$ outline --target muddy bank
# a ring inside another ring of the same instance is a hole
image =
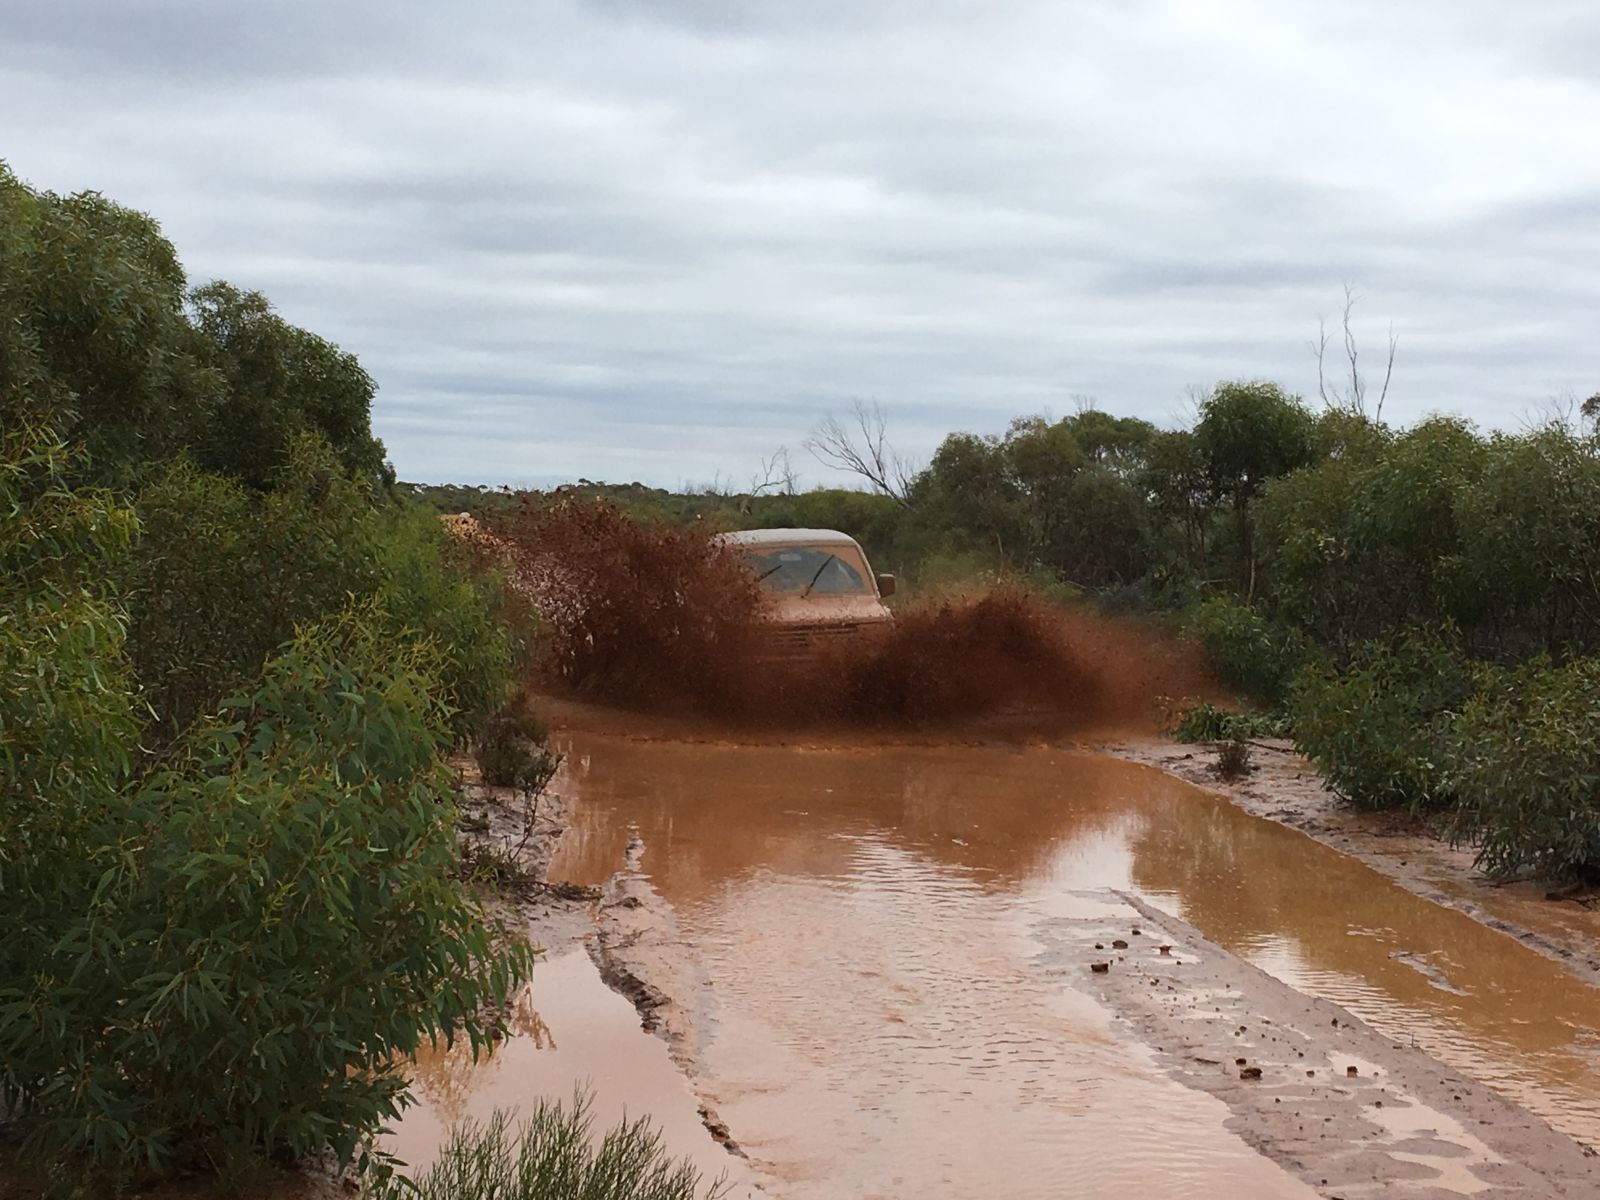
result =
[[[576,889],[549,882],[548,871],[554,851],[569,823],[570,801],[560,788],[549,787],[534,801],[511,789],[485,785],[475,763],[464,757],[451,762],[458,779],[458,831],[466,868],[479,878],[487,890],[491,914],[525,935],[532,946],[550,956],[591,937],[594,931],[594,903],[598,898],[598,889]]]
[[[1600,910],[1569,899],[1547,899],[1547,888],[1532,882],[1493,884],[1476,869],[1470,849],[1454,848],[1430,834],[1416,821],[1399,814],[1365,812],[1352,808],[1325,787],[1314,769],[1284,741],[1252,743],[1254,771],[1237,782],[1222,781],[1215,769],[1215,748],[1207,745],[1186,745],[1158,737],[1095,742],[1094,750],[1131,762],[1154,767],[1224,796],[1246,812],[1289,826],[1370,866],[1420,897],[1456,910],[1558,962],[1587,984],[1600,985]]]
[[[682,937],[672,910],[640,870],[645,845],[637,839],[629,844],[625,868],[604,884],[597,920],[597,935],[591,944],[591,955],[607,985],[634,1004],[643,1029],[662,1038],[673,1061],[693,1087],[703,1061],[702,1040],[716,1002],[711,982],[689,944]],[[712,1104],[700,1097],[696,1106],[702,1123],[713,1139],[733,1155],[747,1157]]]
[[[1050,919],[1038,926],[1042,966],[1104,1002],[1175,1078],[1228,1104],[1230,1130],[1328,1197],[1353,1197],[1378,1191],[1397,1200],[1429,1200],[1464,1194],[1492,1198],[1600,1195],[1600,1161],[1593,1150],[1550,1128],[1543,1120],[1414,1048],[1393,1041],[1337,1005],[1305,996],[1204,938],[1197,930],[1138,898],[1118,891],[1121,911]]]

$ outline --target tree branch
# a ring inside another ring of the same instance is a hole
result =
[[[853,404],[854,426],[848,427],[831,414],[821,422],[803,444],[817,460],[827,466],[853,474],[867,482],[875,491],[892,499],[903,507],[910,507],[909,488],[911,473],[906,463],[894,452],[887,439],[885,414],[877,403],[868,405],[858,400]]]

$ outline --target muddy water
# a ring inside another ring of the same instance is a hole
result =
[[[1590,1038],[1600,996],[1549,961],[1458,913],[1425,902],[1350,858],[1158,772],[1050,749],[895,747],[841,749],[648,742],[577,733],[566,740],[575,817],[551,871],[555,877],[597,883],[615,871],[631,834],[645,840],[644,870],[668,902],[713,986],[699,1000],[708,1030],[703,1090],[783,1195],[973,1195],[1004,1173],[1008,1195],[1123,1194],[1141,1187],[1161,1196],[1304,1196],[1301,1186],[1224,1132],[1220,1107],[1161,1078],[1141,1053],[1118,1039],[1094,1004],[1035,964],[1031,925],[1049,916],[1092,914],[1102,889],[1129,889],[1176,913],[1217,942],[1303,989],[1341,1002],[1397,1040],[1413,1041],[1589,1141],[1600,1140],[1600,1067]]]

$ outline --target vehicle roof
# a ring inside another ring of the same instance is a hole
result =
[[[738,531],[720,535],[718,540],[729,545],[840,545],[857,546],[855,540],[848,535],[835,530],[796,528],[775,528]]]

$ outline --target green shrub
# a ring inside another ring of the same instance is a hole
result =
[[[128,751],[139,729],[128,692],[127,663],[122,659],[123,615],[107,580],[137,527],[132,513],[98,490],[73,490],[66,480],[75,458],[47,424],[27,422],[0,428],[0,799],[0,889],[11,884],[28,851],[31,823],[47,824],[67,815],[63,796],[99,797],[128,768]],[[0,937],[0,964],[8,940]]]
[[[1455,839],[1478,844],[1480,865],[1493,875],[1506,876],[1526,872],[1557,881],[1600,882],[1600,659],[1581,659],[1559,668],[1543,662],[1487,678],[1484,689],[1464,705],[1451,733],[1450,777],[1459,801],[1453,825]]]
[[[1313,666],[1295,684],[1290,709],[1296,743],[1337,793],[1362,808],[1403,808],[1415,813],[1442,806],[1451,799],[1451,786],[1445,772],[1444,741],[1455,713],[1473,690],[1472,668],[1456,647],[1437,638],[1414,634],[1395,647],[1382,643],[1367,644],[1345,671]]]
[[[587,1097],[580,1095],[568,1106],[542,1101],[513,1132],[508,1114],[498,1110],[486,1124],[465,1121],[452,1132],[437,1161],[415,1180],[396,1178],[373,1187],[368,1200],[697,1200],[714,1200],[725,1193],[719,1182],[702,1192],[700,1176],[689,1163],[668,1159],[658,1133],[642,1118],[611,1128],[596,1147],[591,1137],[591,1119]]]
[[[1185,620],[1186,634],[1202,647],[1211,670],[1222,685],[1244,696],[1276,708],[1285,701],[1291,681],[1310,656],[1303,638],[1275,626],[1255,610],[1226,597],[1212,597],[1189,611]]]
[[[180,460],[157,475],[136,498],[143,533],[121,574],[130,610],[128,647],[144,696],[156,715],[155,742],[168,744],[225,696],[249,683],[299,626],[342,611],[351,601],[375,598],[396,642],[427,638],[436,648],[435,678],[451,730],[458,740],[503,701],[522,640],[497,618],[504,607],[497,584],[454,563],[440,522],[422,511],[378,505],[370,485],[347,476],[331,450],[314,436],[294,438],[273,490],[264,494]]]
[[[431,642],[439,655],[437,695],[448,710],[448,720],[454,741],[462,742],[505,702],[509,689],[530,655],[534,624],[534,612],[503,580],[470,559],[434,516],[418,507],[381,510],[375,517],[374,556],[379,578],[375,593],[396,638],[423,637]]]
[[[520,706],[511,706],[485,719],[473,743],[474,754],[484,782],[492,786],[514,788],[520,791],[540,791],[546,786],[559,767],[560,757],[548,748],[548,732],[543,723]]]
[[[1178,706],[1162,700],[1159,704],[1162,730],[1176,740],[1184,743],[1215,742],[1255,738],[1278,738],[1287,736],[1289,729],[1287,718],[1282,714],[1229,711],[1203,701],[1187,702]]]
[[[313,1154],[328,1146],[347,1159],[365,1135],[398,1113],[405,1082],[396,1063],[425,1036],[452,1032],[458,1018],[476,1046],[487,1038],[482,1006],[505,996],[530,966],[526,947],[498,941],[479,907],[453,878],[456,856],[451,780],[439,756],[449,737],[426,646],[394,647],[380,614],[364,611],[303,632],[267,669],[257,690],[193,731],[156,773],[98,809],[85,847],[57,844],[49,850],[69,868],[60,884],[40,875],[25,893],[6,888],[9,968],[0,987],[0,1057],[10,1098],[20,1102],[31,1157],[77,1156],[115,1171],[139,1164],[162,1169],[187,1156],[225,1164],[268,1153]]]

